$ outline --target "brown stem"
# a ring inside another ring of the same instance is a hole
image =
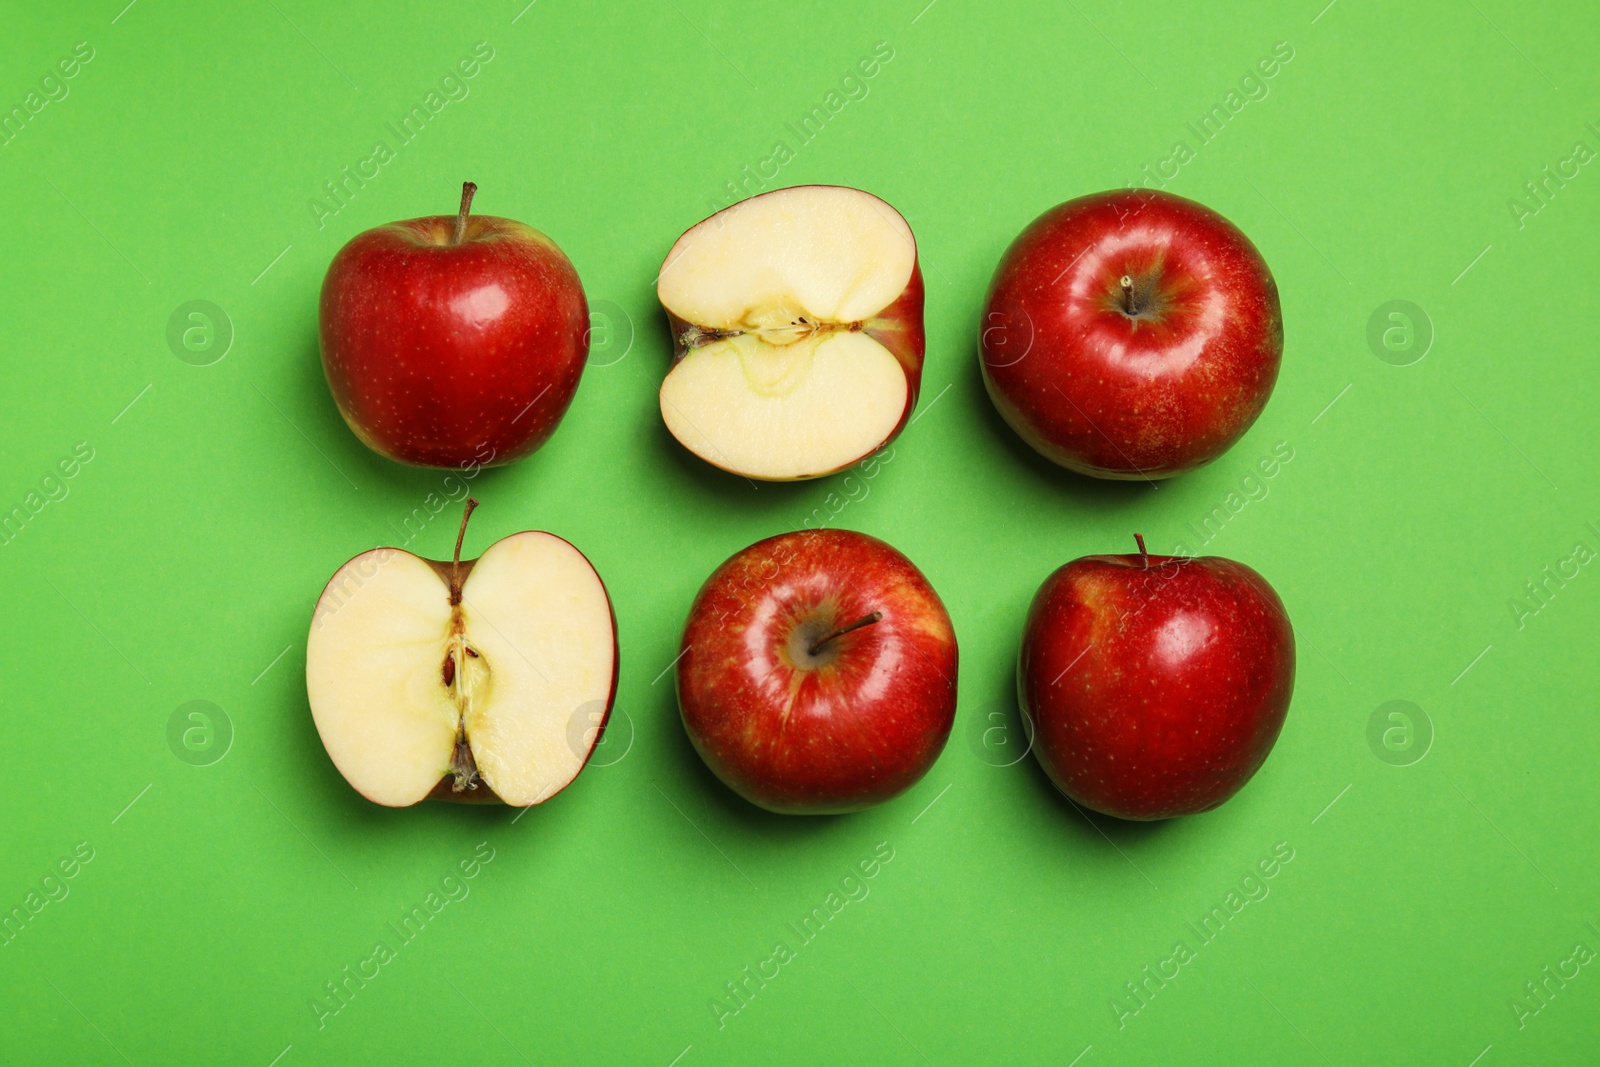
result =
[[[1143,569],[1148,569],[1149,565],[1149,557],[1142,534],[1136,533],[1134,535],[1143,563]]]
[[[456,219],[450,244],[455,245],[461,244],[465,235],[471,203],[477,188],[474,182],[468,181],[463,183],[462,193],[458,215]]]
[[[460,555],[468,522],[473,511],[477,507],[479,502],[474,498],[469,497],[465,503],[463,517],[460,525],[452,559],[452,570],[450,602],[452,606],[461,602]]]
[[[840,636],[847,633],[881,621],[882,617],[882,611],[875,611],[870,614],[859,619],[845,626],[838,628],[812,644],[808,649],[808,654],[815,656],[829,643]]]
[[[1133,303],[1133,281],[1131,276],[1123,275],[1119,282],[1123,297],[1123,307],[1125,314],[1131,317],[1135,314]]]

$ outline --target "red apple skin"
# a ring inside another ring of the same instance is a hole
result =
[[[893,354],[905,370],[908,383],[907,415],[915,407],[919,395],[925,352],[924,308],[925,290],[919,261],[914,260],[912,273],[905,289],[896,300],[861,325],[862,330]],[[891,438],[899,433],[904,424],[904,415],[901,424],[892,432]]]
[[[903,554],[876,538],[846,530],[807,530],[765,539],[732,556],[707,579],[690,610],[677,671],[678,696],[684,725],[693,745],[716,776],[751,803],[780,814],[850,813],[891,799],[918,782],[940,755],[953,725],[957,694],[958,649],[947,611],[927,580]],[[799,665],[790,651],[876,611],[882,619],[834,638],[825,649],[826,664]]]
[[[1232,223],[1205,206],[1165,192],[1124,189],[1077,198],[1047,211],[1022,232],[1003,256],[991,285],[980,333],[981,370],[987,390],[1004,420],[1036,451],[1063,467],[1090,476],[1122,480],[1163,478],[1192,470],[1218,457],[1246,432],[1262,411],[1278,377],[1283,344],[1282,318],[1276,283],[1257,249]],[[1136,315],[1127,314],[1121,278],[1132,279]]]
[[[427,467],[497,466],[530,455],[552,435],[574,397],[587,358],[589,314],[581,282],[571,262],[547,236],[521,223],[493,216],[470,216],[462,243],[450,244],[455,216],[418,218],[377,227],[352,238],[333,259],[320,292],[319,333],[323,368],[336,404],[353,433],[372,449],[397,462]]]
[[[1018,663],[1018,703],[1033,727],[1033,749],[1044,770],[1064,794],[1088,808],[1123,819],[1154,820],[1211,810],[1233,796],[1258,771],[1281,731],[1292,694],[1295,665],[1295,638],[1281,602],[1269,584],[1248,566],[1222,557],[1086,556],[1060,567],[1040,588],[1029,611]]]

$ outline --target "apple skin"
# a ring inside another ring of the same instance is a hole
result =
[[[455,216],[435,216],[397,222],[359,233],[336,254],[325,277],[320,297],[319,336],[324,372],[338,408],[354,434],[375,451],[397,462],[426,467],[498,466],[533,453],[552,435],[575,395],[588,353],[589,313],[581,282],[571,262],[547,236],[521,223],[496,216],[473,215],[460,245],[450,243]]]
[[[1282,318],[1276,283],[1256,247],[1231,222],[1203,205],[1165,192],[1124,190],[1083,196],[1047,211],[1025,229],[1004,254],[991,284],[980,332],[981,370],[986,387],[1001,416],[1026,443],[1057,464],[1082,474],[1120,480],[1164,478],[1195,469],[1222,454],[1251,426],[1265,406],[1278,376],[1283,346]],[[1120,281],[1130,277],[1136,315],[1128,315]]]
[[[953,724],[957,697],[958,646],[947,612],[927,580],[905,556],[877,538],[846,530],[805,530],[765,539],[732,556],[707,579],[689,613],[677,670],[677,688],[683,723],[694,747],[717,777],[752,804],[782,814],[823,814],[856,811],[894,798],[919,781],[942,752]],[[823,651],[824,663],[798,666],[792,650],[876,611],[882,619],[834,638]]]
[[[1034,754],[1055,785],[1071,799],[1098,812],[1130,820],[1154,820],[1211,810],[1233,796],[1260,768],[1282,729],[1293,689],[1296,647],[1291,626],[1275,590],[1252,568],[1222,557],[1086,556],[1057,569],[1043,584],[1030,606],[1018,663],[1018,703],[1032,727]]]

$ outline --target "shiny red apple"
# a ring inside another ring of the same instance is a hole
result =
[[[857,810],[895,798],[920,780],[941,753],[953,724],[957,694],[957,644],[946,609],[924,576],[903,554],[876,538],[847,530],[806,530],[769,538],[744,549],[722,564],[705,582],[690,611],[676,674],[682,719],[693,745],[718,778],[750,802],[778,813],[837,813]]]
[[[553,433],[574,397],[587,358],[589,314],[578,272],[556,244],[537,230],[507,218],[468,214],[475,186],[465,183],[458,215],[425,217],[388,224],[358,234],[337,253],[324,280],[320,298],[319,331],[323,368],[333,397],[350,429],[373,450],[398,462],[427,467],[495,466],[532,454]]]
[[[1018,665],[1018,701],[1032,728],[1034,753],[1051,779],[1068,797],[1094,810],[1124,819],[1151,820],[1211,810],[1233,796],[1260,768],[1281,731],[1292,694],[1295,664],[1295,638],[1281,602],[1267,581],[1246,565],[1219,557],[1148,556],[1139,537],[1139,554],[1082,557],[1056,570],[1037,592],[1028,615]]]
[[[1277,378],[1284,341],[1277,288],[1268,267],[1250,240],[1225,218],[1203,205],[1168,193],[1142,189],[1100,193],[1071,200],[1044,213],[1013,242],[997,267],[979,335],[982,375],[996,409],[1025,442],[1053,462],[1083,474],[1112,479],[1153,479],[1176,475],[1212,461],[1243,435],[1264,408]]]

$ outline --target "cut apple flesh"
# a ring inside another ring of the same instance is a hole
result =
[[[447,790],[478,791],[485,787],[508,805],[525,806],[547,799],[573,780],[587,759],[614,690],[616,650],[613,615],[604,586],[587,559],[569,543],[548,533],[525,532],[500,540],[474,562],[461,564],[460,603],[451,604],[450,563],[435,564],[397,549],[378,549],[354,558],[337,572],[319,600],[306,652],[308,696],[317,729],[334,764],[357,791],[381,805],[404,806],[420,802],[448,778]]]
[[[895,431],[906,409],[908,385],[904,370],[881,344],[859,333],[821,333],[786,346],[773,346],[747,334],[702,347],[686,356],[664,381],[660,396],[664,422],[676,439],[705,460],[730,471],[771,480],[799,478],[827,474],[871,453]]]
[[[905,220],[882,200],[855,189],[808,185],[766,193],[727,208],[684,233],[669,254],[658,283],[658,296],[673,320],[678,361],[661,385],[661,409],[669,430],[686,447],[715,466],[760,479],[795,479],[831,473],[867,455],[894,435],[914,399],[907,368],[875,335],[879,328],[900,329],[904,324],[880,318],[908,290],[916,270],[915,243]]]

